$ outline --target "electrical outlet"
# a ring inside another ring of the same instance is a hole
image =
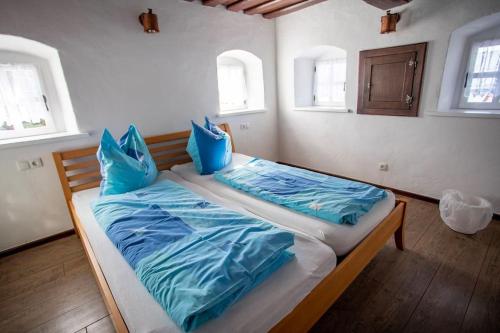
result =
[[[39,168],[43,167],[43,162],[41,158],[36,158],[34,159],[33,159],[29,161],[31,169],[32,168]]]
[[[389,168],[388,163],[384,162],[380,162],[379,165],[379,170],[382,171],[388,171]]]
[[[250,123],[246,122],[242,123],[240,123],[240,129],[243,130],[248,130],[250,127]]]
[[[30,161],[17,161],[16,164],[18,171],[25,171],[30,169],[31,168],[31,164]]]

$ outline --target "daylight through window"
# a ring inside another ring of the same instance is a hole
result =
[[[473,44],[470,55],[468,69],[464,85],[464,92],[462,96],[460,107],[465,108],[477,108],[500,109],[500,39],[483,41]]]
[[[54,132],[54,125],[49,106],[49,102],[46,94],[43,89],[43,84],[37,68],[31,64],[14,64],[0,63],[0,138],[7,138],[11,137]]]
[[[346,58],[338,58],[340,59],[317,60],[315,63],[314,88],[314,104],[318,106],[338,106],[340,107],[345,105],[346,65]]]
[[[229,65],[220,65],[218,69],[219,83],[219,92],[220,106],[222,110],[232,110],[245,109],[247,106],[247,89],[245,73],[245,69],[243,64],[237,64]]]

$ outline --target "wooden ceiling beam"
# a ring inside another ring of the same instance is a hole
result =
[[[413,0],[363,0],[367,3],[380,9],[385,10],[411,2]]]
[[[327,0],[202,0],[201,3],[206,6],[216,7],[218,5],[223,5],[227,7],[225,9],[236,12],[243,10],[245,14],[253,15],[254,14],[262,14],[263,17],[269,19],[289,14],[316,4],[326,1]],[[393,2],[400,1],[410,2],[412,0],[384,0]],[[193,2],[193,0],[184,0],[189,2]],[[368,2],[369,0],[364,0]]]
[[[225,0],[203,0],[202,3],[203,5],[208,6],[214,7],[225,2]]]
[[[271,19],[292,13],[308,7],[325,1],[327,0],[307,0],[302,2],[301,2],[275,11],[263,14],[263,17],[267,19]]]
[[[227,9],[236,12],[243,10],[260,5],[270,1],[272,0],[240,0],[231,5],[227,6]]]
[[[257,6],[244,10],[244,13],[249,15],[269,13],[301,2],[303,2],[306,0],[274,0],[267,2]]]

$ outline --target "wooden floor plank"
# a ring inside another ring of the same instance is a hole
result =
[[[29,333],[58,333],[75,332],[84,329],[88,326],[93,324],[109,315],[104,303],[99,295],[96,295],[96,297],[88,302],[44,323],[29,331]]]
[[[19,297],[19,296],[35,292],[49,283],[54,282],[64,277],[64,272],[63,265],[58,265],[39,271],[27,276],[23,276],[15,280],[3,283],[0,284],[0,294],[3,302],[13,297]]]
[[[500,220],[490,226],[487,231],[492,233],[492,241],[489,246],[487,254],[480,273],[462,325],[462,332],[470,332],[495,333],[500,332]]]
[[[87,262],[81,262],[77,271],[71,270],[65,273],[63,277],[36,287],[30,293],[21,293],[13,296],[7,299],[0,299],[0,332],[25,332],[83,305],[97,298],[100,300],[100,294],[93,275]],[[82,247],[77,243],[73,243],[73,246]]]
[[[87,327],[87,333],[114,333],[115,331],[113,324],[109,316],[107,316]]]
[[[35,273],[53,266],[57,266],[70,259],[84,255],[83,249],[80,245],[77,237],[74,235],[49,243],[6,257],[0,259],[0,284],[7,283],[25,277],[29,276]]]
[[[460,234],[449,230],[444,224],[439,224],[444,233],[439,239],[447,245],[446,255],[441,258],[436,254],[441,263],[439,269],[405,329],[405,332],[441,332],[446,331],[455,332],[459,331],[483,261],[485,257],[491,238],[491,233],[482,231],[473,237]]]

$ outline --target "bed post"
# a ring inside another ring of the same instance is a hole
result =
[[[405,247],[405,238],[404,233],[405,225],[406,213],[407,201],[405,200],[400,199],[396,200],[396,205],[400,204],[399,203],[403,204],[403,214],[400,226],[397,228],[394,234],[394,235],[395,244],[398,250],[404,251]]]

